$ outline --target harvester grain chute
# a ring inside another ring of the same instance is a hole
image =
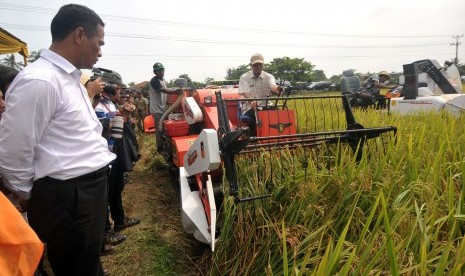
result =
[[[265,198],[270,196],[267,186],[278,178],[293,176],[295,170],[307,171],[308,163],[316,158],[323,158],[326,165],[337,164],[336,155],[344,146],[352,151],[354,163],[360,160],[366,146],[383,147],[390,138],[395,137],[396,127],[391,126],[365,128],[356,121],[347,98],[343,96],[293,97],[280,97],[261,99],[242,99],[235,88],[220,91],[205,89],[185,91],[181,99],[171,99],[172,103],[179,103],[169,109],[174,112],[164,117],[169,119],[158,123],[163,134],[167,153],[165,157],[169,164],[173,183],[178,186],[182,208],[181,216],[184,229],[198,240],[211,245],[214,250],[217,233],[217,217],[221,210],[224,193],[223,189],[239,203]],[[247,124],[241,120],[239,108],[244,101],[262,101],[270,104],[256,108],[257,127],[256,133],[252,133]],[[259,194],[253,194],[241,184],[241,176],[245,176],[256,180],[257,185],[263,188]],[[298,160],[290,168],[280,169],[286,162],[275,165],[276,159],[286,155],[288,160]],[[320,157],[319,152],[323,152],[324,157]]]
[[[409,114],[417,112],[427,112],[444,110],[452,114],[460,114],[465,112],[465,94],[463,94],[459,71],[455,64],[447,62],[442,66],[435,60],[426,59],[403,65],[404,73],[400,79],[401,89],[399,94],[403,97],[395,97],[390,99],[390,111],[395,113],[404,114]]]
[[[351,69],[343,71],[341,79],[341,84],[342,94],[348,98],[352,107],[360,107],[365,108],[372,106],[378,109],[388,108],[389,112],[401,114],[410,114],[418,112],[425,112],[445,110],[447,112],[458,115],[465,112],[465,95],[463,94],[461,81],[459,71],[456,65],[451,62],[445,62],[442,67],[435,59],[425,59],[416,61],[412,63],[403,65],[403,74],[399,78],[399,87],[390,90],[384,95],[372,95],[374,101],[368,100],[362,96],[363,88],[360,83],[360,80]]]

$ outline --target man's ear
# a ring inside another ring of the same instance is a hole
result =
[[[77,44],[81,44],[81,43],[85,36],[86,38],[87,36],[83,28],[82,27],[78,27],[73,33],[73,36],[74,40]]]

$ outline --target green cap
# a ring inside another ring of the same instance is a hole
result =
[[[158,71],[164,69],[164,67],[160,62],[156,62],[153,66],[153,71]]]

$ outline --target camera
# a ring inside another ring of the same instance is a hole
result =
[[[97,68],[93,68],[92,71],[93,75],[91,76],[89,81],[93,81],[97,79],[98,77],[102,77],[115,74],[113,71],[108,69],[96,67]],[[105,83],[105,85],[103,89],[103,93],[104,92],[111,95],[115,95],[117,90],[117,85],[115,84],[111,84]]]

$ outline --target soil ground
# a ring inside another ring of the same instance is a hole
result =
[[[136,217],[142,219],[140,224],[123,230],[122,233],[128,235],[128,239],[121,244],[116,246],[116,250],[113,254],[101,257],[104,268],[110,271],[111,275],[205,275],[206,271],[205,267],[210,257],[209,248],[199,242],[184,232],[180,218],[180,204],[175,191],[170,182],[168,169],[161,157],[155,153],[154,136],[147,134],[139,134],[139,139],[141,158],[137,163],[133,171],[129,173],[129,183],[127,183],[123,192],[123,203],[127,217]]]

